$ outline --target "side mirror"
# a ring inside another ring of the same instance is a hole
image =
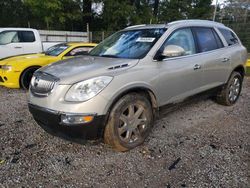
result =
[[[182,47],[175,45],[167,45],[164,49],[161,55],[164,57],[176,57],[180,56],[185,55],[185,51]]]

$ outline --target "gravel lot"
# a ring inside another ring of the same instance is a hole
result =
[[[244,84],[243,93],[238,103],[232,107],[220,106],[209,99],[194,101],[187,105],[182,106],[174,111],[167,114],[163,111],[160,119],[156,121],[153,131],[145,144],[131,151],[124,153],[117,153],[98,141],[89,141],[84,144],[73,143],[47,134],[35,123],[28,111],[26,101],[26,93],[21,90],[13,90],[0,88],[0,187],[117,187],[233,187],[250,187],[250,78],[246,78]]]

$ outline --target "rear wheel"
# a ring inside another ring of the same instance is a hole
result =
[[[39,68],[41,67],[31,67],[27,69],[22,73],[22,74],[20,78],[20,84],[21,88],[25,89],[26,90],[30,89],[29,88],[29,85],[34,72]]]
[[[110,113],[107,125],[106,126],[104,134],[104,142],[112,146],[115,150],[120,151],[126,151],[134,148],[139,145],[143,143],[145,139],[148,135],[151,129],[153,121],[152,107],[146,96],[140,95],[136,93],[131,93],[123,97],[115,104]]]
[[[239,97],[241,92],[243,79],[241,74],[238,72],[233,72],[228,82],[224,87],[218,94],[216,99],[218,103],[223,105],[230,106],[236,103]]]

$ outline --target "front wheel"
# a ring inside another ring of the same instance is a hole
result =
[[[233,72],[230,77],[229,80],[222,90],[219,92],[216,99],[218,103],[223,105],[230,106],[236,103],[239,97],[241,92],[243,79],[241,74],[238,72]]]
[[[153,122],[153,117],[152,108],[150,103],[146,96],[135,93],[131,93],[122,97],[114,106],[111,111],[109,117],[104,133],[104,142],[112,146],[112,148],[118,151],[126,151],[134,148],[139,145],[143,143],[145,139],[148,135],[151,129]]]
[[[22,74],[20,78],[20,84],[21,88],[25,89],[26,90],[30,89],[29,88],[29,85],[34,72],[40,67],[31,67],[27,69],[22,73]]]

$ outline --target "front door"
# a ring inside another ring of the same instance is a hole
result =
[[[197,50],[192,32],[190,28],[182,28],[173,32],[168,38],[160,49],[160,51],[169,45],[174,45],[183,48],[186,53],[179,56],[173,57],[167,57],[161,61],[158,61],[159,75],[159,79],[157,88],[157,92],[159,96],[159,101],[160,105],[163,105],[181,100],[196,93],[200,92],[200,88],[202,87],[203,77],[202,66],[203,68],[203,61],[201,61],[199,57],[196,53]]]
[[[4,31],[0,33],[0,58],[4,58],[6,57],[13,56],[21,54],[23,54],[23,49],[22,45],[19,44],[19,40],[18,33],[17,31]]]

